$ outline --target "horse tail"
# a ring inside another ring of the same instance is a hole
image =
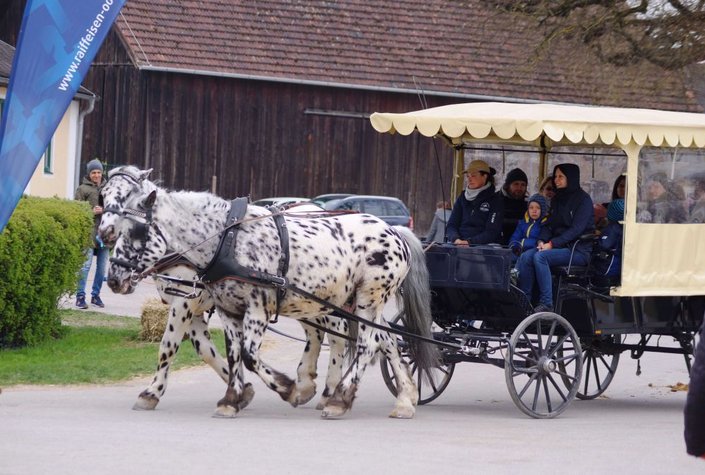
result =
[[[398,226],[393,227],[399,233],[409,246],[410,254],[409,261],[410,269],[401,286],[404,310],[402,318],[405,328],[409,331],[426,338],[432,338],[432,332],[431,293],[428,270],[424,250],[422,244],[409,228]],[[411,337],[408,342],[411,355],[420,369],[431,369],[440,365],[440,354],[436,345],[418,340]]]

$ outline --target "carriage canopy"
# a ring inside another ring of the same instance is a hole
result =
[[[545,153],[556,147],[609,147],[621,149],[626,157],[627,190],[621,287],[612,290],[613,295],[632,296],[654,296],[705,295],[705,224],[688,222],[670,223],[649,222],[636,216],[643,199],[640,192],[645,160],[642,151],[650,150],[649,165],[653,168],[670,169],[672,179],[676,158],[682,162],[681,175],[686,178],[697,170],[705,170],[705,135],[705,114],[639,109],[548,104],[469,103],[450,105],[406,113],[376,113],[371,116],[371,124],[378,132],[408,135],[416,131],[427,137],[441,136],[456,149],[454,196],[460,191],[459,182],[464,163],[463,145],[468,143],[521,144],[535,146],[537,151],[536,165],[542,175],[546,170]],[[652,153],[662,149],[668,153]]]

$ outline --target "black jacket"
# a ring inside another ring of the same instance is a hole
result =
[[[700,340],[695,351],[695,359],[690,372],[690,380],[684,413],[685,419],[684,430],[684,434],[687,452],[689,455],[700,456],[705,455],[705,345],[701,329],[700,328],[701,335]]]
[[[456,239],[469,240],[471,244],[499,243],[503,216],[503,205],[501,197],[497,196],[490,186],[481,192],[474,200],[468,201],[463,192],[458,198],[454,204],[447,226],[447,236],[451,243]]]
[[[554,168],[554,177],[558,167],[567,176],[567,187],[556,191],[556,195],[551,201],[551,208],[548,219],[542,229],[539,239],[544,242],[551,241],[553,248],[570,248],[581,235],[591,233],[595,231],[593,204],[591,197],[580,187],[580,171],[578,166],[573,164],[561,164]],[[576,251],[588,257],[592,249],[592,242],[582,242],[576,247]]]
[[[524,198],[520,199],[515,199],[508,195],[504,189],[500,189],[497,194],[503,201],[504,216],[503,218],[501,244],[505,245],[509,243],[509,240],[515,229],[519,220],[523,219],[528,207],[528,203]]]

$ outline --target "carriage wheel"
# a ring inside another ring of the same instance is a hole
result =
[[[408,346],[401,338],[397,338],[397,343],[402,359],[408,366],[411,372],[411,377],[416,383],[419,395],[418,405],[423,405],[435,400],[447,387],[452,377],[456,363],[446,363],[443,357],[439,367],[428,370],[420,370],[410,354]],[[383,358],[380,367],[384,382],[391,393],[396,397],[397,393],[396,377],[387,358]],[[403,326],[403,309],[387,321],[392,325]]]
[[[582,352],[577,334],[568,321],[555,313],[541,312],[529,316],[520,323],[511,336],[505,363],[505,377],[510,396],[519,409],[526,414],[535,418],[552,418],[563,412],[573,400],[579,389],[582,373]],[[568,380],[568,384],[559,383],[559,379]]]
[[[577,399],[586,400],[594,399],[603,394],[611,383],[618,366],[620,355],[619,353],[609,354],[604,352],[605,347],[609,348],[609,345],[622,343],[620,335],[606,335],[600,338],[595,338],[583,346],[583,380],[576,395]],[[567,388],[570,386],[570,380],[567,378],[562,378]]]
[[[452,377],[456,363],[447,363],[442,362],[438,368],[420,371],[403,343],[400,343],[400,350],[403,360],[409,367],[411,371],[412,377],[417,386],[419,394],[419,399],[418,404],[423,405],[435,400],[447,387]],[[397,391],[396,377],[387,358],[383,358],[381,365],[381,371],[385,384],[392,394],[396,397]]]

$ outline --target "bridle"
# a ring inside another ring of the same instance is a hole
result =
[[[132,240],[140,240],[145,244],[138,252],[136,263],[115,257],[111,257],[109,261],[114,264],[130,270],[130,281],[134,286],[142,277],[142,273],[148,267],[146,266],[140,271],[140,263],[143,259],[146,247],[146,242],[151,228],[154,224],[155,231],[164,239],[163,235],[156,224],[153,221],[153,206],[147,207],[144,211],[131,208],[122,208],[115,206],[103,207],[103,213],[113,213],[131,221],[136,223],[132,231],[130,236]],[[106,184],[115,177],[122,176],[127,178],[132,181],[137,185],[141,183],[140,179],[129,173],[120,171],[121,172],[114,172],[106,182]],[[102,194],[100,198],[102,202]]]

